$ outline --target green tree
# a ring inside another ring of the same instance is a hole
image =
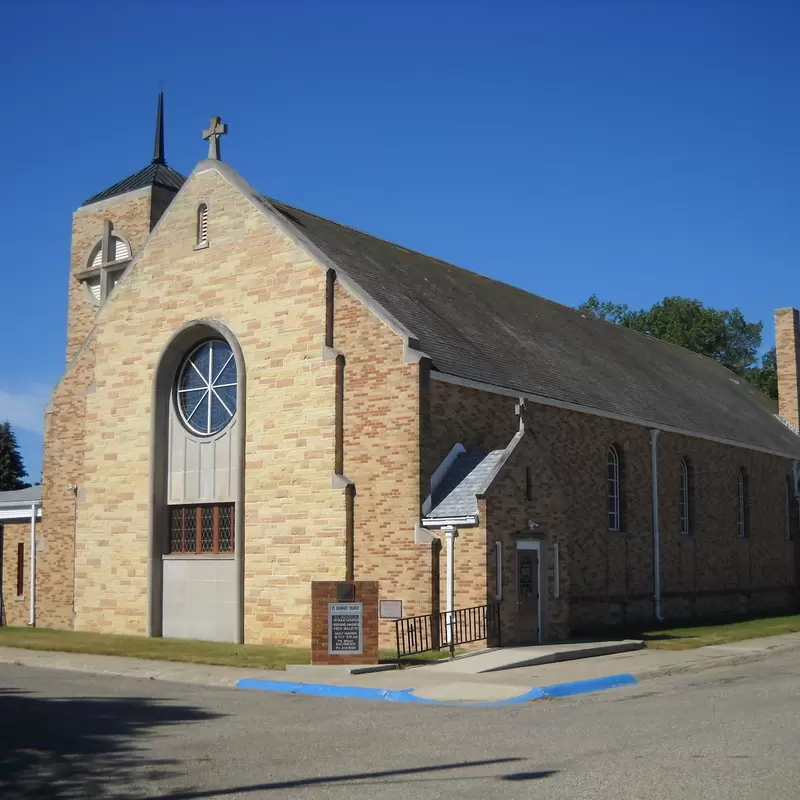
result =
[[[648,309],[632,310],[628,306],[599,300],[595,294],[577,309],[587,315],[622,325],[715,359],[772,398],[777,399],[777,375],[774,350],[767,353],[758,362],[757,353],[761,343],[762,322],[747,322],[739,309],[719,310],[707,307],[700,300],[678,297],[668,297]]]
[[[751,367],[744,376],[753,386],[761,391],[766,395],[776,400],[778,396],[776,350],[774,347],[763,355],[759,366]]]
[[[16,490],[26,488],[30,485],[22,480],[27,476],[17,442],[16,437],[8,421],[0,424],[0,491]]]

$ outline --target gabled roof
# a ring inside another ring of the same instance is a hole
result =
[[[458,455],[432,494],[430,511],[424,516],[427,520],[473,516],[478,514],[477,497],[485,488],[487,483],[503,460],[506,450],[496,450],[487,454],[464,452]]]
[[[186,180],[185,176],[163,163],[152,162],[142,169],[101,192],[92,196],[81,205],[84,206],[132,191],[150,186],[160,186],[177,192]]]
[[[565,306],[262,196],[257,198],[276,212],[418,339],[420,349],[431,357],[434,369],[445,374],[636,420],[657,426],[667,426],[800,457],[800,438],[776,417],[772,401],[715,361],[621,326],[590,318]]]

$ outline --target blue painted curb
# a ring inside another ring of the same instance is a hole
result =
[[[557,684],[542,688],[545,697],[552,698],[562,698],[577,695],[597,692],[625,686],[638,685],[638,680],[631,674],[619,674],[605,677],[566,683]]]
[[[638,684],[638,680],[630,674],[621,674],[602,678],[553,685],[546,687],[535,687],[517,696],[504,700],[485,702],[474,702],[441,701],[418,697],[413,694],[414,689],[394,690],[375,688],[356,687],[254,679],[242,679],[235,684],[237,688],[290,694],[322,697],[388,701],[392,702],[437,705],[481,707],[500,707],[519,704],[547,698],[560,698],[602,691],[625,686]]]

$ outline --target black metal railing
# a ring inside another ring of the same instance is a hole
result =
[[[486,640],[491,646],[501,646],[500,611],[500,604],[490,604],[482,606],[478,606],[433,614],[420,615],[396,620],[397,659],[422,653],[449,648],[452,656],[457,645]]]

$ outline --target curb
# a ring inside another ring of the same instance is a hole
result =
[[[353,699],[446,706],[477,707],[501,707],[546,699],[558,699],[585,694],[595,693],[625,686],[637,685],[639,681],[631,674],[620,674],[605,677],[573,682],[556,684],[544,687],[534,687],[514,697],[503,700],[470,702],[466,701],[444,701],[416,696],[413,689],[397,690],[317,684],[295,683],[280,681],[253,679],[242,679],[235,684],[237,688],[288,694],[320,697]]]
[[[767,649],[734,655],[709,658],[703,661],[695,662],[683,665],[677,665],[654,668],[635,673],[639,680],[648,680],[666,676],[697,673],[711,669],[730,666],[737,666],[743,664],[765,660],[773,655],[790,652],[800,649],[800,641],[774,646]]]

